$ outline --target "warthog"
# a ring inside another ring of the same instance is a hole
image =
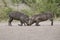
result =
[[[22,23],[21,24],[17,24],[21,26],[24,24],[25,26],[27,24],[28,26],[29,16],[23,13],[17,11],[13,11],[9,13],[9,21],[8,25],[11,26],[12,24],[10,23],[14,20],[12,19],[17,20],[18,20]]]
[[[30,19],[29,25],[33,25],[31,24],[36,23],[36,26],[39,26],[39,22],[45,21],[49,19],[51,22],[51,27],[53,24],[53,13],[49,12],[45,12],[35,15],[33,15]]]

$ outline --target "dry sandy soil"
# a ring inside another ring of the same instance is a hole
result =
[[[8,22],[0,22],[0,40],[60,40],[60,21],[54,21],[54,25],[52,26],[50,25],[50,21],[44,21],[46,22],[41,22],[40,25],[42,26],[33,26],[35,25],[29,26],[20,26],[16,25],[20,22],[13,22],[12,25],[14,26],[8,26],[8,23],[7,25]]]

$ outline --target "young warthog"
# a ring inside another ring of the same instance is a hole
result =
[[[21,25],[19,24],[21,27],[24,23],[25,26],[27,24],[28,25],[29,20],[29,16],[28,16],[25,14],[17,11],[13,11],[9,13],[9,21],[8,25],[12,26],[11,25],[12,20],[13,22],[13,18],[15,20],[19,20],[21,23]]]
[[[53,13],[49,12],[43,12],[43,13],[35,15],[33,15],[30,19],[29,25],[33,25],[31,24],[36,23],[36,26],[39,26],[39,22],[45,21],[49,19],[51,22],[51,27],[53,24]]]

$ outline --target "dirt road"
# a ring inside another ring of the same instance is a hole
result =
[[[19,24],[14,22],[13,24],[12,22],[13,26],[9,26],[8,27],[7,22],[4,22],[0,23],[0,40],[60,40],[60,21],[54,21],[54,26],[50,26],[50,22],[48,21],[44,22],[41,22],[40,25],[42,26],[33,26],[35,25],[29,26],[20,26],[16,25]]]

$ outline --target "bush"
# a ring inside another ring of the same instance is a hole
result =
[[[38,12],[31,9],[32,10],[27,10],[25,9],[20,11],[22,12],[28,15],[28,16],[32,16],[36,14],[38,14]]]
[[[0,20],[6,20],[8,18],[8,14],[11,10],[12,12],[12,9],[7,7],[3,7],[5,8],[0,8]]]

